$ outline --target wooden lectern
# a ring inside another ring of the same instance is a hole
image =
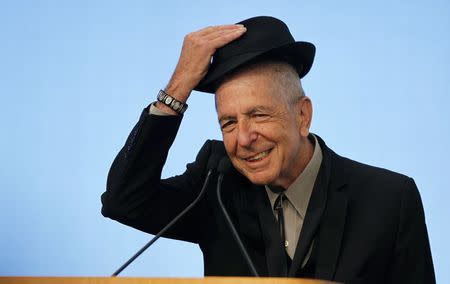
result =
[[[336,282],[317,280],[290,278],[276,278],[262,277],[258,278],[252,277],[216,277],[194,278],[142,278],[120,277],[0,277],[0,284],[331,284]]]

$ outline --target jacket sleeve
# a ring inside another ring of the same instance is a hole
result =
[[[418,190],[413,180],[409,178],[402,192],[399,223],[392,263],[388,283],[424,283],[431,284],[435,283],[435,277],[430,247],[422,203]]]
[[[194,200],[199,192],[206,174],[206,167],[210,153],[210,143],[206,143],[199,152],[195,162],[187,165],[185,172],[181,175],[166,179],[161,179],[161,173],[170,148],[174,140],[181,121],[181,116],[160,116],[148,114],[148,109],[144,109],[138,122],[131,132],[125,144],[116,157],[109,171],[106,190],[101,197],[103,215],[127,225],[148,233],[155,234],[167,224],[190,203]],[[198,243],[201,235],[200,219],[204,213],[205,203],[201,201],[163,236]]]

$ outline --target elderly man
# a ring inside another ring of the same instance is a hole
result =
[[[114,161],[108,177],[107,191],[102,195],[103,215],[148,233],[155,234],[196,198],[205,179],[211,157],[221,155],[230,157],[233,167],[223,180],[223,200],[240,237],[258,273],[263,276],[305,277],[357,283],[434,283],[434,273],[423,209],[418,191],[412,179],[403,175],[359,163],[335,154],[320,137],[309,132],[312,118],[312,102],[304,93],[299,79],[307,74],[313,62],[315,47],[308,42],[295,42],[284,22],[271,17],[255,17],[234,25],[208,27],[186,36],[178,64],[167,87],[158,94],[158,100],[145,109],[122,149]],[[203,253],[205,275],[219,275],[240,276],[251,275],[250,269],[225,222],[214,190],[215,182],[210,182],[205,195],[193,209],[163,236],[198,243]],[[187,106],[186,102],[193,89],[215,94],[216,109],[224,141],[207,141],[183,174],[167,179],[161,179],[161,171]]]

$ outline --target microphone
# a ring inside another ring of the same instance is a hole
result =
[[[195,200],[191,203],[180,213],[175,217],[162,229],[145,245],[134,255],[118,269],[112,274],[112,277],[116,277],[120,273],[127,267],[157,240],[170,228],[182,217],[194,207],[203,196],[206,191],[206,188],[209,181],[211,175],[216,168],[222,156],[217,154],[213,154],[208,161],[207,167],[208,171],[204,182],[201,190],[199,194]]]
[[[259,277],[259,275],[255,268],[254,264],[250,258],[246,249],[235,227],[232,222],[230,217],[222,201],[221,192],[222,182],[225,174],[229,171],[232,166],[230,159],[225,155],[220,161],[217,170],[219,174],[217,185],[217,196],[220,207],[227,222],[227,224],[232,233],[233,236],[240,249],[241,253],[244,257],[254,277]]]

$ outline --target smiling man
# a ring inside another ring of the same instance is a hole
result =
[[[269,184],[283,187],[287,189],[300,174],[311,159],[314,147],[308,139],[309,129],[312,116],[312,108],[310,99],[303,94],[298,76],[294,68],[286,63],[264,61],[251,65],[227,78],[216,91],[216,107],[222,132],[225,148],[234,166],[254,184]]]
[[[362,164],[340,156],[333,152],[319,136],[309,132],[313,111],[311,100],[304,93],[300,80],[311,68],[315,52],[315,46],[307,42],[296,42],[283,22],[271,17],[255,17],[233,25],[208,27],[186,36],[177,66],[166,88],[160,91],[155,102],[145,109],[110,169],[106,191],[102,196],[102,215],[154,235],[196,198],[205,179],[210,161],[219,156],[229,156],[233,166],[224,179],[223,201],[258,273],[263,276],[319,278],[350,283],[435,283],[434,272],[421,198],[414,181],[409,177],[383,169]],[[247,276],[252,274],[222,215],[214,188],[216,182],[210,182],[205,195],[195,207],[166,233],[165,237],[198,243],[203,253],[205,275]],[[216,109],[224,141],[207,141],[183,174],[167,179],[161,179],[161,172],[187,106],[187,101],[193,89],[215,94]]]

